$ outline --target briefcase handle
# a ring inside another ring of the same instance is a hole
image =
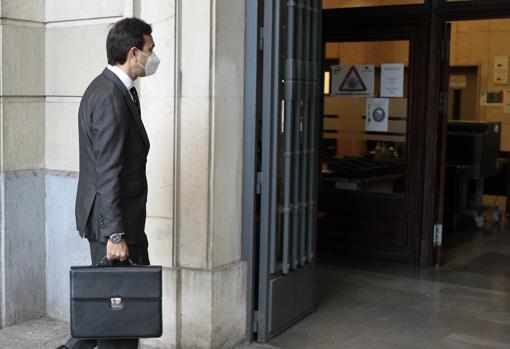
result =
[[[101,260],[101,261],[94,265],[93,265],[94,267],[109,266],[125,266],[126,264],[126,262],[131,266],[137,266],[136,262],[135,264],[129,257],[126,261],[121,262],[119,262],[116,264],[111,263],[110,265],[105,264],[106,262],[107,260],[108,262],[107,256],[104,256]]]

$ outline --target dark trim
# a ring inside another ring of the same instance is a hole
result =
[[[433,13],[440,18],[446,20],[462,20],[473,19],[496,18],[502,18],[510,16],[510,2],[507,0],[483,0],[459,2],[446,2],[446,0],[438,0],[441,2],[434,8]]]
[[[243,160],[243,187],[242,200],[243,204],[242,231],[242,259],[247,262],[247,293],[246,298],[247,302],[246,337],[250,342],[254,339],[252,330],[253,326],[253,315],[255,307],[256,275],[254,269],[256,262],[255,250],[258,244],[256,237],[256,189],[257,167],[256,163],[257,141],[257,86],[258,66],[258,31],[259,1],[245,0],[245,61],[244,108],[244,137]]]

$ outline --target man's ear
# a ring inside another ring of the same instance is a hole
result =
[[[136,47],[132,47],[128,52],[128,59],[131,58],[135,58],[136,56]]]

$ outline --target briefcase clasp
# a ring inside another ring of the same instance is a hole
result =
[[[111,300],[111,308],[115,310],[121,309],[122,307],[122,298],[118,297],[112,297]]]

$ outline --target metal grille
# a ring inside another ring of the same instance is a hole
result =
[[[321,88],[321,68],[322,46],[320,40],[320,1],[312,0],[283,1],[275,0],[274,5],[273,58],[272,98],[271,113],[262,121],[272,123],[269,132],[264,133],[265,141],[272,145],[269,167],[261,171],[270,175],[264,177],[270,177],[269,210],[272,217],[268,226],[270,241],[270,273],[282,272],[285,274],[313,260],[315,248],[316,203],[318,168],[318,135]]]
[[[318,157],[319,128],[322,93],[321,59],[323,50],[321,40],[321,0],[264,1],[263,14],[263,41],[261,110],[262,114],[261,151],[260,235],[258,281],[258,303],[256,320],[259,341],[265,341],[313,310],[313,264],[315,256],[316,216],[316,202],[319,170]]]

